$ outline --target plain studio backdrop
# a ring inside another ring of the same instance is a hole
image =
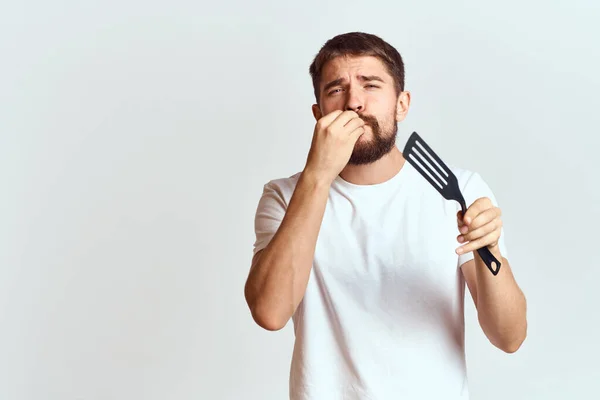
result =
[[[0,11],[0,400],[219,399],[278,400],[286,398],[293,340],[292,323],[276,333],[263,330],[252,321],[242,291],[250,265],[254,235],[254,213],[265,182],[294,174],[303,169],[315,125],[310,108],[314,100],[307,66],[325,41],[340,32],[363,31],[379,35],[398,49],[406,62],[406,88],[413,93],[408,119],[399,125],[398,145],[401,149],[412,130],[420,133],[446,162],[479,172],[488,181],[503,210],[506,240],[515,274],[528,299],[529,337],[517,353],[508,355],[491,346],[479,327],[470,295],[466,297],[466,347],[472,399],[555,399],[600,398],[600,306],[598,239],[600,192],[598,187],[599,107],[598,1],[435,2],[431,1],[343,2],[171,2],[113,1],[4,2]]]

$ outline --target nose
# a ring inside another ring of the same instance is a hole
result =
[[[351,111],[358,113],[364,109],[364,101],[357,91],[354,89],[349,89],[347,93],[348,93],[345,109]]]

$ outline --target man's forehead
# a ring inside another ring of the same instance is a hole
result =
[[[389,75],[385,66],[381,60],[373,56],[341,56],[333,59],[326,63],[322,72],[322,82],[325,81],[341,78],[345,78],[349,75],[377,75],[385,79],[385,77]]]

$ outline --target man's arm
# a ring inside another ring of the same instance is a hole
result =
[[[329,190],[329,184],[302,172],[284,217],[279,228],[268,245],[254,256],[245,288],[245,297],[253,317],[257,324],[268,330],[278,330],[283,328],[298,306],[304,295],[312,266],[316,243],[325,208]]]
[[[475,252],[474,259],[463,264],[462,271],[476,307],[480,326],[491,343],[505,352],[510,353],[517,351],[527,336],[526,298],[516,282],[509,263],[507,259],[501,256],[500,251],[496,249],[490,249],[492,253],[502,264],[499,273],[495,276],[491,273],[479,255]]]
[[[246,301],[257,324],[268,330],[278,330],[284,327],[294,313],[304,296],[313,262],[317,239],[325,209],[331,183],[348,162],[356,141],[364,132],[364,122],[355,112],[337,110],[317,120],[311,147],[307,159],[306,166],[301,175],[280,224],[269,243],[254,256],[244,290]]]
[[[474,258],[464,263],[461,268],[477,309],[479,323],[490,342],[503,351],[510,353],[517,351],[527,336],[526,300],[514,277],[509,261],[501,254],[499,242],[502,230],[501,210],[488,198],[484,197],[476,200],[467,210],[463,217],[460,211],[457,216],[458,225],[460,234],[457,238],[462,245],[457,250],[458,255],[473,252]],[[487,246],[492,253],[501,263],[500,271],[494,276],[489,270],[475,249]]]

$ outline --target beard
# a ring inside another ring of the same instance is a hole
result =
[[[364,120],[365,124],[371,128],[373,135],[371,140],[362,142],[360,138],[356,143],[348,163],[352,165],[362,165],[372,163],[380,159],[385,155],[390,152],[395,145],[398,127],[393,118],[391,119],[392,123],[384,129],[374,116],[366,115],[359,117]]]

